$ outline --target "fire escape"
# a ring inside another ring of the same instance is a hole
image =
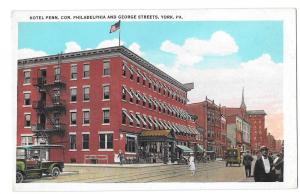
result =
[[[33,79],[34,86],[37,88],[39,95],[39,101],[33,101],[33,107],[36,111],[37,115],[37,123],[32,126],[32,131],[39,142],[48,144],[55,143],[50,141],[53,136],[58,136],[62,137],[66,129],[66,125],[62,122],[63,118],[66,113],[66,104],[65,100],[62,100],[61,97],[66,88],[66,85],[63,78],[60,73],[60,64],[61,62],[60,55],[57,56],[58,61],[58,65],[54,69],[54,76],[47,76],[47,72],[46,69],[42,69],[38,72],[37,77]]]

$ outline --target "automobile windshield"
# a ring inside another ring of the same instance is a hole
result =
[[[25,159],[26,155],[25,150],[23,149],[17,149],[16,155],[17,159]]]
[[[237,156],[237,151],[229,151],[228,154],[228,156],[234,157]]]

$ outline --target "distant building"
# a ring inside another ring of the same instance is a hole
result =
[[[265,118],[266,114],[264,110],[250,110],[246,112],[249,115],[249,119],[251,127],[250,133],[251,139],[250,137],[251,144],[250,142],[252,152],[255,153],[259,150],[260,146],[265,145],[266,147],[267,141],[267,130],[265,127]]]
[[[276,152],[276,141],[274,137],[271,133],[268,133],[267,136],[267,147],[269,148],[269,152]]]
[[[237,147],[241,148],[242,151],[250,150],[250,124],[249,119],[247,113],[247,108],[244,99],[244,90],[243,88],[242,96],[242,100],[241,104],[239,108],[227,107],[222,107],[223,110],[225,114],[227,123],[227,137],[230,141],[232,147]]]
[[[203,137],[202,144],[206,150],[210,154],[215,154],[216,157],[223,157],[225,151],[227,147],[227,136],[226,123],[226,119],[222,111],[221,105],[216,105],[213,100],[211,100],[206,97],[205,101],[200,102],[196,103],[188,104],[187,107],[188,112],[197,116],[196,124],[197,128],[201,128],[204,129],[203,133]]]

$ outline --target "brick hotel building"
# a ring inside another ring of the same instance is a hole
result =
[[[123,46],[115,47],[70,53],[27,59],[18,60],[17,125],[17,145],[44,144],[61,144],[65,146],[64,159],[66,163],[114,163],[119,149],[123,152],[127,159],[138,160],[138,162],[165,162],[179,155],[177,150],[192,148],[199,143],[199,133],[195,128],[195,123],[186,110],[187,92],[193,88],[193,84],[182,84]]]

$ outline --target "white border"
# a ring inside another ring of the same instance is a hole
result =
[[[291,188],[295,188],[297,185],[296,171],[297,167],[297,156],[295,153],[295,145],[297,145],[297,133],[295,129],[297,129],[296,120],[296,31],[295,9],[241,9],[237,10],[215,9],[193,9],[191,10],[141,10],[101,10],[101,13],[118,14],[134,13],[139,14],[145,14],[147,11],[149,14],[162,13],[166,14],[170,13],[183,15],[186,20],[195,21],[199,20],[214,21],[222,21],[239,20],[280,20],[284,21],[284,82],[283,86],[284,100],[283,104],[284,116],[285,161],[285,182],[283,183],[222,183],[218,182],[210,183],[193,183],[175,184],[171,183],[127,184],[118,184],[118,188],[114,186],[117,184],[50,184],[46,183],[40,184],[35,183],[29,184],[14,184],[14,189],[18,191],[22,190],[25,191],[86,191],[112,190],[116,191],[123,190],[190,190],[201,189],[230,189],[234,188],[253,189],[266,189],[270,188],[274,189]],[[17,35],[18,29],[16,25],[18,21],[26,21],[25,17],[33,13],[25,10],[18,12],[14,12],[12,21],[13,25],[14,44],[13,47],[13,66],[17,58],[16,50],[17,46]],[[99,14],[99,11],[94,10],[89,12],[79,11],[68,11],[68,15],[73,14],[81,14],[85,13],[92,14]],[[46,12],[35,12],[41,15],[58,14],[67,12],[54,11],[54,12],[44,11]],[[16,113],[14,113],[14,122],[16,122]],[[14,91],[14,96],[16,100],[16,91]],[[16,140],[16,134],[14,136]]]

